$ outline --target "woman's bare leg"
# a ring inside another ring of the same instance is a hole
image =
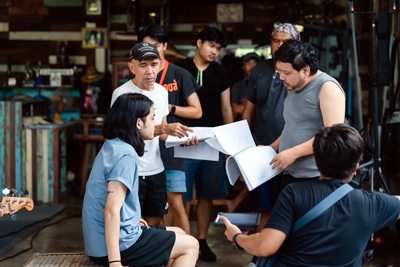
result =
[[[171,252],[171,260],[168,266],[173,267],[195,267],[198,258],[199,250],[199,246],[198,242],[194,237],[187,234],[181,229],[176,227],[167,227],[167,230],[176,232],[176,239],[175,243]]]

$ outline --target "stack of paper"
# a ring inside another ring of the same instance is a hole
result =
[[[169,136],[166,142],[166,147],[174,147],[174,155],[177,157],[217,161],[219,157],[219,151],[230,156],[226,162],[226,170],[230,184],[233,185],[241,174],[249,190],[252,190],[266,181],[272,178],[282,171],[278,169],[272,169],[269,163],[275,157],[276,153],[270,146],[256,146],[246,120],[241,121],[232,123],[216,127],[193,127],[193,132],[189,139],[193,135],[197,135],[202,142],[194,146],[184,147],[180,146],[187,141],[187,138],[178,138]]]

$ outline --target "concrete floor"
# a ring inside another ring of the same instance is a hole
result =
[[[8,260],[0,262],[0,267],[23,266],[35,252],[49,253],[54,252],[78,252],[83,251],[83,239],[81,229],[81,217],[80,219],[81,206],[79,202],[73,199],[69,199],[66,210],[60,215],[54,218],[53,222],[61,220],[60,222],[44,229],[34,238],[33,244],[33,248],[28,251]],[[219,261],[212,263],[198,261],[197,267],[239,267],[246,266],[251,256],[244,252],[240,252],[233,248],[229,242],[227,242],[223,233],[224,228],[211,226],[210,229],[209,243],[211,248],[217,255]],[[400,259],[397,233],[393,231],[389,233],[390,238],[388,242],[376,248],[373,260],[363,264],[364,267],[387,266],[400,266]],[[30,238],[28,238],[13,248],[0,258],[3,258],[14,254],[29,247]],[[192,229],[195,229],[195,222],[191,222]]]

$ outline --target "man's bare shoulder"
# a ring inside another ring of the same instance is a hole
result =
[[[327,81],[322,84],[320,93],[320,97],[335,97],[333,96],[340,97],[344,97],[345,95],[344,91],[336,82],[332,81]]]

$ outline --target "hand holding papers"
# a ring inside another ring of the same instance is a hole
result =
[[[167,148],[174,147],[174,157],[195,159],[202,160],[218,161],[219,157],[219,151],[211,147],[204,141],[215,138],[215,135],[212,127],[191,127],[194,132],[189,132],[189,136],[181,138],[172,136],[168,136],[165,144]],[[199,144],[193,146],[183,147],[182,145],[186,143],[188,139],[192,138],[193,136],[197,136],[199,140]]]
[[[166,148],[174,147],[178,146],[183,145],[189,140],[195,136],[198,138],[199,142],[206,140],[215,136],[211,127],[194,127],[192,128],[193,132],[188,132],[188,136],[186,137],[179,137],[168,135],[167,139],[165,144]]]
[[[276,152],[269,146],[256,146],[246,120],[241,121],[221,126],[215,127],[214,130],[218,144],[209,144],[225,154],[231,155],[226,162],[226,169],[229,182],[232,186],[236,182],[240,175],[242,175],[247,186],[250,191],[272,178],[282,171],[278,169],[273,169],[269,163],[275,156]]]
[[[277,175],[281,170],[272,168],[269,163],[277,153],[269,146],[256,146],[246,120],[232,123],[212,128],[210,127],[193,127],[193,134],[204,140],[197,145],[188,147],[181,147],[180,144],[184,144],[187,139],[182,138],[178,140],[174,137],[168,137],[166,144],[167,147],[174,146],[175,157],[191,158],[209,160],[218,160],[219,151],[230,156],[226,163],[226,170],[230,184],[232,185],[236,182],[240,175],[242,175],[249,190],[252,190],[266,181]]]
[[[255,147],[250,147],[228,158],[226,164],[226,168],[228,179],[231,185],[232,185],[236,182],[240,175],[242,175],[247,186],[250,191],[257,187],[263,183],[274,177],[282,171],[278,169],[273,169],[268,163],[275,157],[276,153],[270,146],[253,146]]]

